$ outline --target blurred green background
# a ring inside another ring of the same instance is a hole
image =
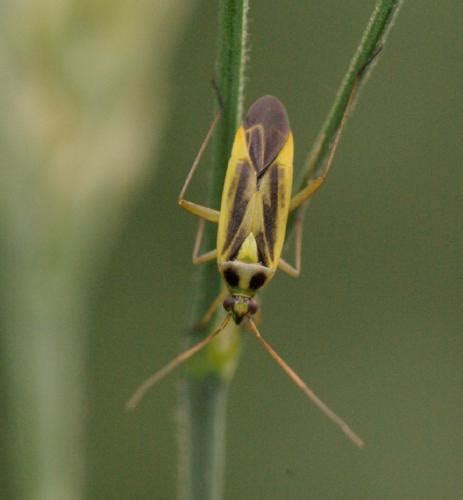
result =
[[[44,0],[17,2],[10,0],[0,6],[0,140],[2,155],[0,179],[1,412],[1,498],[175,499],[177,462],[176,421],[177,374],[160,385],[132,415],[124,412],[124,403],[138,382],[178,352],[181,336],[188,326],[193,289],[191,255],[196,222],[176,207],[176,196],[211,119],[214,98],[209,81],[214,74],[217,4],[209,1],[106,1]],[[226,499],[375,498],[460,498],[463,490],[463,385],[462,157],[463,5],[456,1],[405,2],[379,62],[366,85],[345,132],[328,183],[314,199],[306,217],[302,275],[297,281],[280,274],[263,294],[263,333],[285,358],[367,442],[364,451],[357,450],[288,381],[255,342],[245,336],[243,357],[231,388],[228,409]],[[296,141],[296,168],[300,168],[324,118],[372,10],[373,1],[278,2],[251,1],[249,59],[246,73],[245,108],[262,94],[275,94],[286,104]],[[207,158],[190,195],[200,201]]]

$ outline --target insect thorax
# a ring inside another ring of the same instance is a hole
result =
[[[241,295],[249,297],[253,297],[257,292],[261,288],[272,278],[273,274],[272,270],[260,264],[251,264],[234,260],[236,261],[227,261],[219,264],[219,269],[232,295]]]
[[[273,271],[258,261],[258,254],[256,242],[253,233],[250,233],[243,242],[239,250],[235,259],[223,262],[219,262],[219,269],[232,295],[241,295],[251,297],[271,279],[273,275]]]

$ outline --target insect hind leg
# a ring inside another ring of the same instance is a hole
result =
[[[303,233],[303,222],[305,210],[305,206],[299,208],[298,212],[296,214],[295,222],[294,261],[294,265],[289,263],[281,257],[277,267],[291,277],[296,278],[299,276],[301,268],[302,237]]]

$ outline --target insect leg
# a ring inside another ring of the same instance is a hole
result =
[[[338,129],[332,142],[326,159],[321,169],[321,174],[314,179],[310,180],[308,184],[292,198],[290,205],[290,211],[292,211],[299,207],[315,193],[325,180],[331,166],[340,138],[354,99],[358,85],[358,80],[354,85]],[[309,159],[308,171],[312,170],[318,159],[318,156],[321,152],[321,144],[324,137],[322,136],[317,142],[315,149],[315,154],[312,154]]]
[[[262,336],[251,318],[248,318],[248,322],[251,328],[251,331],[264,348],[291,380],[306,396],[313,403],[321,410],[324,415],[328,417],[331,421],[337,425],[352,442],[360,448],[364,446],[363,440],[336,414],[316,395],[300,377],[281,357]]]
[[[303,189],[293,196],[290,205],[290,211],[297,209],[315,193],[325,180],[330,168],[337,148],[339,144],[340,138],[348,117],[352,109],[359,86],[364,72],[381,50],[381,46],[373,55],[359,70],[352,88],[336,133],[330,145],[326,159],[322,165],[319,174],[314,178],[309,180],[307,185]],[[320,157],[325,136],[321,134],[318,138],[309,157],[307,168],[308,174],[312,173]]]
[[[282,258],[281,257],[278,264],[278,268],[293,278],[297,278],[300,274],[301,264],[302,237],[303,229],[304,207],[301,207],[296,214],[295,223],[295,233],[294,237],[295,239],[294,246],[295,244],[294,253],[295,253],[294,258],[295,262],[294,266],[292,265]]]
[[[213,132],[221,116],[221,109],[219,109],[216,114],[203,141],[195,158],[178,197],[178,203],[180,207],[193,214],[208,221],[217,223],[218,221],[220,212],[216,210],[194,203],[184,199],[185,194],[188,187],[196,170],[202,155],[211,138]]]
[[[143,398],[147,391],[175,369],[185,362],[214,339],[218,334],[224,330],[230,320],[231,316],[228,314],[216,330],[189,348],[178,355],[162,368],[157,371],[140,384],[126,404],[127,410],[133,410]]]
[[[214,249],[203,254],[199,255],[199,252],[201,244],[204,229],[205,221],[204,219],[200,219],[199,221],[197,233],[195,239],[192,258],[193,264],[200,264],[211,261],[217,257],[217,249]]]
[[[216,311],[222,304],[225,299],[229,294],[228,290],[224,287],[211,304],[205,313],[199,321],[195,325],[195,329],[200,331],[204,329],[210,321],[212,317]]]

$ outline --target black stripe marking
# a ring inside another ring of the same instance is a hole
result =
[[[246,235],[244,230],[240,230],[238,234],[236,236],[229,249],[229,253],[228,260],[232,261],[236,259],[237,255],[238,254],[243,242],[245,239],[247,235]]]
[[[254,274],[249,283],[249,288],[253,290],[256,290],[263,286],[266,280],[266,276],[263,272],[259,272],[255,274]]]
[[[266,245],[263,233],[259,232],[255,237],[258,250],[258,257],[261,264],[267,267],[269,267],[269,263],[266,258],[267,253],[266,252]]]
[[[224,277],[229,286],[233,288],[237,287],[239,284],[239,277],[237,273],[234,270],[230,269],[226,269],[224,272]]]
[[[244,195],[245,192],[248,185],[248,181],[250,176],[250,166],[246,161],[238,164],[236,168],[238,174],[236,174],[239,178],[235,193],[232,212],[230,216],[226,237],[224,245],[224,250],[228,249],[240,226],[249,201]]]
[[[273,262],[276,226],[278,210],[279,175],[280,174],[278,166],[279,165],[273,164],[269,172],[270,177],[269,181],[270,187],[270,198],[269,203],[264,202],[264,225],[265,237],[267,242],[269,255]]]

